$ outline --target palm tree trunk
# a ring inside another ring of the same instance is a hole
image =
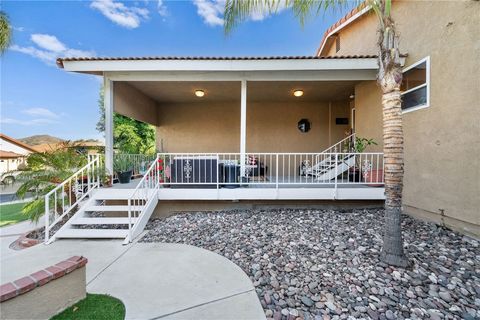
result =
[[[382,260],[390,265],[405,267],[408,263],[403,250],[403,243],[401,227],[402,198],[404,165],[403,156],[403,137],[400,90],[396,89],[389,92],[385,92],[382,97],[383,115],[383,134],[384,148],[385,170],[385,192],[386,196],[385,207],[385,218],[384,241],[382,255]]]
[[[403,133],[400,86],[402,81],[402,74],[397,36],[393,20],[389,13],[381,17],[378,42],[379,52],[379,68],[378,81],[382,90],[383,127],[385,190],[386,199],[385,204],[385,220],[383,248],[381,258],[384,262],[394,266],[405,267],[409,264],[404,252],[401,227],[402,197],[404,168],[403,147]],[[385,2],[381,1],[381,12],[385,12]]]

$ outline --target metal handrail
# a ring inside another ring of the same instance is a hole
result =
[[[132,218],[138,218],[137,221],[141,219],[149,202],[150,202],[153,197],[158,197],[157,193],[152,191],[158,190],[159,186],[159,173],[158,164],[159,157],[158,155],[143,176],[128,199],[128,241],[132,241],[133,237],[132,231],[133,227]],[[140,208],[142,209],[135,209]]]
[[[340,154],[341,153],[346,151],[342,148],[342,143],[344,146],[348,142],[349,147],[352,140],[354,144],[355,142],[356,133],[353,133],[341,140],[335,144],[329,147],[320,153],[334,153],[338,152],[336,147],[340,147],[338,150],[340,150]],[[350,151],[352,150],[347,150]]]
[[[45,243],[49,242],[50,238],[50,230],[68,214],[84,199],[91,194],[93,190],[100,187],[100,159],[98,155],[90,157],[91,160],[83,167],[78,170],[68,178],[59,184],[44,196],[45,206]],[[53,211],[53,222],[50,223],[51,208]],[[53,204],[52,209],[50,205],[53,199]],[[86,176],[87,182],[84,182]]]

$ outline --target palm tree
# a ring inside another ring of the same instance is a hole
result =
[[[11,40],[11,28],[8,17],[6,13],[2,11],[0,11],[0,54],[3,54],[5,50],[9,47]]]
[[[22,183],[17,192],[18,198],[23,198],[29,193],[34,193],[34,198],[30,202],[26,203],[22,209],[23,214],[28,215],[31,221],[36,222],[44,214],[45,204],[43,196],[57,186],[57,185],[71,176],[81,167],[86,164],[87,160],[85,156],[77,153],[74,148],[76,144],[66,141],[57,149],[41,153],[34,153],[28,156],[26,169],[21,171],[16,179]],[[71,197],[75,197],[72,190],[65,189],[65,193]],[[61,203],[62,199],[65,195],[61,195],[56,199]]]
[[[384,241],[381,259],[391,265],[403,267],[408,266],[408,260],[404,254],[401,230],[401,212],[404,169],[403,150],[403,133],[401,109],[401,98],[400,87],[402,80],[402,74],[398,41],[395,23],[391,15],[391,0],[365,0],[365,5],[369,6],[378,18],[378,59],[379,69],[377,77],[377,81],[382,91],[384,159],[385,163],[385,218]],[[330,8],[346,5],[347,0],[226,0],[224,16],[225,18],[224,27],[227,34],[239,23],[247,19],[252,13],[262,11],[272,13],[276,12],[279,8],[290,7],[302,24],[311,13],[317,14]]]

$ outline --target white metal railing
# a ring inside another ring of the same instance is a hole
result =
[[[158,153],[158,160],[163,163],[158,171],[159,179],[159,185],[163,187],[182,187],[195,186],[209,188],[226,188],[256,186],[277,187],[290,185],[299,187],[303,186],[330,185],[337,187],[337,185],[384,185],[383,172],[384,164],[383,153],[359,153],[345,152],[343,153],[247,153],[243,159],[241,153]]]
[[[114,161],[117,159],[122,159],[127,158],[129,162],[132,166],[133,172],[133,176],[138,176],[142,175],[146,172],[149,167],[150,163],[156,158],[156,155],[134,154],[129,154],[115,153],[113,157]]]
[[[322,153],[329,153],[348,152],[352,151],[352,147],[354,146],[355,142],[356,135],[357,134],[353,133],[335,144],[322,151]]]
[[[52,228],[71,212],[83,200],[90,195],[92,191],[100,186],[100,171],[101,165],[99,155],[89,156],[89,161],[85,166],[81,168],[66,180],[60,183],[53,189],[44,196],[45,206],[45,242],[49,241],[51,236],[50,233]]]
[[[129,242],[136,236],[134,233],[134,226],[133,219],[137,219],[137,221],[141,219],[151,201],[155,200],[158,196],[156,191],[158,190],[160,178],[160,164],[158,154],[150,165],[139,182],[128,200],[128,228],[129,230],[128,237]]]

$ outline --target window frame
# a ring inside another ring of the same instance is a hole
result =
[[[413,91],[426,87],[426,103],[422,104],[406,109],[402,109],[402,114],[430,107],[430,56],[428,56],[414,63],[409,66],[402,69],[402,74],[410,70],[423,63],[425,63],[426,67],[426,79],[425,83],[415,87],[407,90],[401,93],[402,98],[406,94]]]

